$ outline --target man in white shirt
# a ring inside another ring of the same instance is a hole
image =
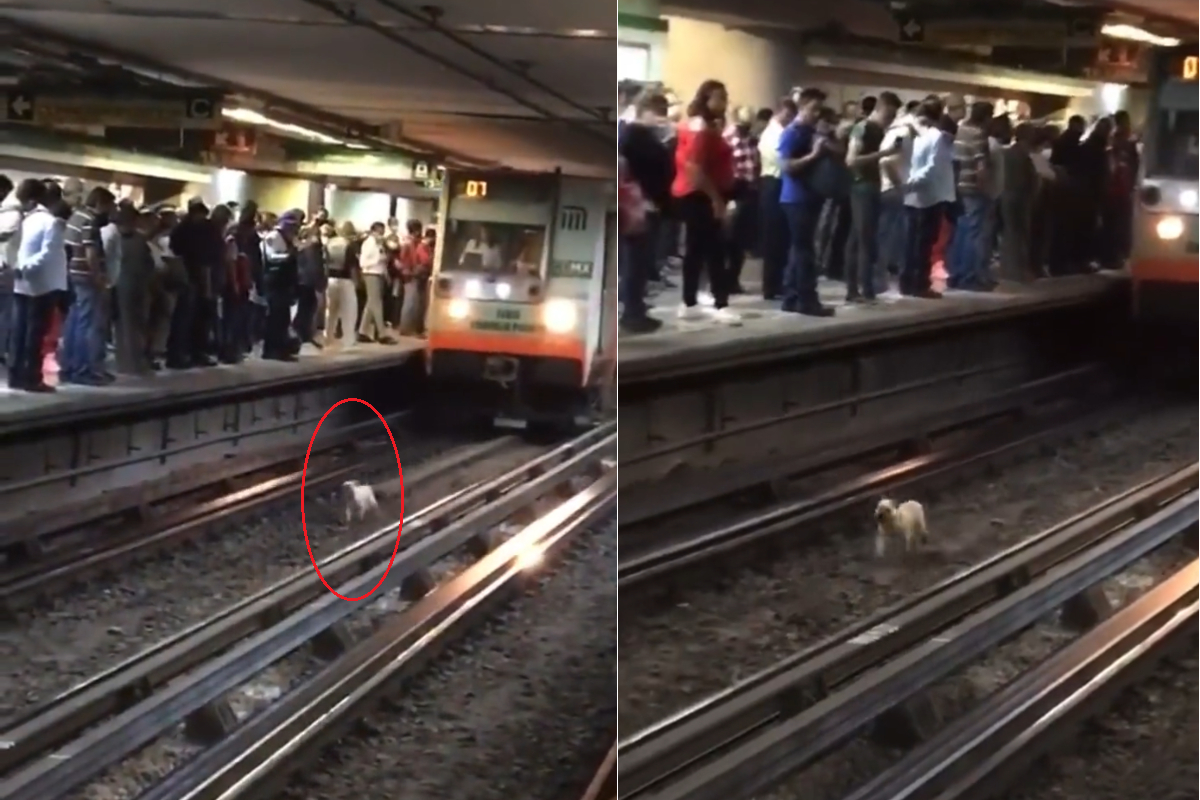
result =
[[[13,299],[13,270],[19,245],[19,232],[23,214],[15,198],[11,181],[4,175],[0,175],[0,197],[4,198],[3,205],[0,205],[0,364],[7,364],[9,333],[11,326]]]
[[[903,266],[906,239],[902,183],[907,180],[915,135],[913,117],[910,108],[906,107],[905,112],[899,115],[887,132],[881,145],[881,150],[890,152],[896,150],[899,144],[899,151],[880,160],[881,184],[881,197],[879,227],[879,265],[877,269],[877,292],[887,291],[888,286],[887,273],[898,274]]]
[[[46,193],[46,184],[34,179],[27,179],[17,188],[16,197],[24,214],[20,232],[20,243],[14,267],[14,310],[12,330],[10,334],[8,384],[11,389],[43,393],[55,391],[45,383],[42,372],[42,343],[50,323],[57,293],[66,291],[68,270],[65,235],[66,221],[55,216],[42,204]]]
[[[386,250],[383,241],[385,230],[383,223],[376,222],[372,225],[367,236],[363,241],[359,259],[360,270],[366,291],[366,302],[358,332],[359,341],[365,343],[375,342],[392,343],[388,336],[383,305],[388,285],[388,262]]]
[[[906,226],[907,236],[904,261],[900,277],[900,292],[906,296],[938,300],[942,295],[933,290],[931,281],[932,251],[947,210],[956,200],[956,191],[953,164],[953,140],[937,126],[942,114],[942,103],[935,99],[926,99],[917,110],[914,121],[916,132],[913,143],[910,172],[904,183]]]
[[[759,136],[758,147],[761,165],[761,174],[759,185],[760,237],[763,263],[762,272],[762,290],[764,299],[777,300],[782,293],[782,276],[788,257],[789,239],[786,219],[780,204],[781,172],[778,150],[780,138],[784,130],[795,120],[797,113],[796,103],[789,97],[785,97],[779,103],[775,114]]]

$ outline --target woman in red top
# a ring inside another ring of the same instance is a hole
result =
[[[683,319],[695,319],[702,315],[697,299],[702,268],[706,266],[718,320],[736,324],[740,319],[727,308],[730,290],[726,273],[723,223],[727,201],[733,188],[734,176],[732,149],[722,135],[728,99],[725,85],[712,80],[702,83],[687,110],[687,118],[680,124],[676,153],[676,176],[671,188],[679,219],[685,225],[685,252],[683,260],[683,304],[678,315]]]

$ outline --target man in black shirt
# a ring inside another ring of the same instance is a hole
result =
[[[645,296],[647,281],[654,272],[662,217],[669,207],[671,183],[674,177],[673,160],[668,148],[662,142],[658,127],[667,114],[668,108],[665,96],[656,92],[644,92],[635,105],[636,116],[622,127],[619,143],[619,155],[624,159],[630,175],[650,205],[642,231],[630,235],[622,234],[629,257],[620,280],[619,296],[623,307],[620,324],[627,332],[638,333],[655,331],[662,324],[647,315]]]
[[[881,146],[886,132],[896,119],[901,103],[894,93],[882,92],[870,116],[856,123],[851,132],[847,160],[852,182],[850,192],[851,232],[846,255],[847,302],[873,302],[875,298],[875,266],[878,260],[879,226],[881,207],[881,187],[880,160],[896,153],[896,149],[882,151]]]

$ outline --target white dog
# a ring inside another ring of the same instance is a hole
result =
[[[877,556],[884,556],[887,538],[903,537],[906,552],[911,551],[916,544],[924,544],[928,542],[928,533],[924,508],[919,502],[911,500],[898,505],[892,500],[885,498],[879,501],[875,513],[877,527],[876,548]]]
[[[349,480],[343,483],[343,489],[345,497],[345,521],[348,525],[353,519],[365,520],[368,515],[378,511],[378,503],[373,489],[370,485],[366,485],[354,480]]]

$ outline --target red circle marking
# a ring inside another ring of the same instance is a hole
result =
[[[301,496],[301,515],[305,541],[310,559],[323,585],[338,598],[352,602],[363,600],[372,595],[383,583],[394,562],[403,528],[404,508],[404,491],[402,470],[397,447],[391,430],[386,421],[377,409],[366,401],[356,398],[346,398],[334,404],[320,419],[312,436],[306,453],[302,475]],[[377,583],[363,595],[353,598],[346,597],[337,592],[326,580],[322,574],[313,553],[307,530],[304,499],[306,477],[313,444],[321,426],[332,411],[344,404],[351,402],[360,403],[374,412],[384,426],[392,445],[395,454],[400,483],[400,519],[395,546],[387,567]]]

